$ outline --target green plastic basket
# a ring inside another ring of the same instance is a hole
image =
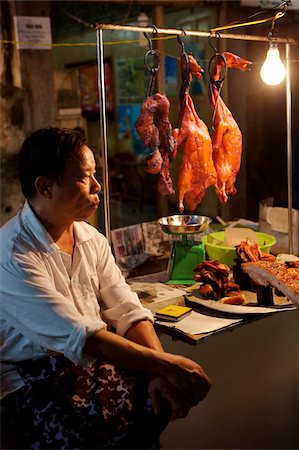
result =
[[[204,243],[206,254],[209,260],[217,260],[222,263],[226,264],[231,268],[234,264],[234,260],[236,257],[236,252],[234,247],[226,247],[220,244],[224,241],[224,233],[222,230],[221,232],[217,232],[206,235],[201,238],[202,243]],[[260,248],[262,252],[270,253],[271,247],[277,242],[274,236],[264,233],[258,232],[254,232],[257,236],[259,243]]]

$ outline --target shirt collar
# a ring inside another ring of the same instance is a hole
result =
[[[26,200],[21,214],[24,225],[34,236],[37,241],[43,246],[43,250],[49,254],[55,251],[59,250],[59,248],[45,228],[38,219],[33,210],[30,206],[28,201]],[[74,228],[76,243],[81,244],[84,242],[89,241],[92,237],[87,228],[83,226],[82,222],[74,222]]]
[[[84,225],[86,224],[83,222],[74,222],[74,229],[76,244],[81,244],[92,239],[92,237],[87,227],[87,223],[85,227]]]
[[[31,234],[34,235],[35,240],[38,240],[39,244],[42,246],[44,251],[48,253],[53,253],[51,252],[57,251],[58,247],[54,242],[50,235],[38,219],[33,210],[30,206],[28,201],[26,200],[24,204],[23,209],[21,213],[22,220],[24,225]]]

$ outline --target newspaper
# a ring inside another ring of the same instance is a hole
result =
[[[145,262],[149,257],[153,256],[170,255],[170,250],[171,244],[168,235],[162,232],[161,228],[157,221],[152,221],[120,228],[113,230],[111,234],[114,253],[115,258],[117,263],[121,269],[132,269]]]
[[[172,286],[165,283],[167,280],[167,271],[163,271],[143,276],[132,278],[127,279],[127,282],[130,286],[133,292],[136,292],[143,305],[146,306],[151,303],[158,303],[170,301],[186,295],[186,290]]]
[[[159,256],[167,254],[170,254],[171,241],[169,235],[163,232],[158,222],[153,220],[152,222],[148,222],[142,223],[142,229],[144,240],[145,247],[145,251],[148,255],[155,256]]]

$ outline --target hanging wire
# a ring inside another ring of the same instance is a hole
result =
[[[146,68],[149,72],[150,73],[146,93],[146,97],[148,97],[152,95],[155,82],[156,74],[160,67],[160,59],[159,55],[156,50],[153,49],[153,45],[151,40],[146,32],[143,32],[144,36],[148,41],[149,45],[149,49],[146,53],[144,57],[144,63]],[[157,33],[157,28],[155,25],[151,25],[153,26],[153,33]],[[149,62],[151,58],[151,65]]]
[[[273,23],[278,19],[283,17],[291,3],[291,0],[286,0],[281,3],[277,5],[270,9],[271,12],[272,11],[280,7],[283,7],[283,10],[275,14],[274,16],[263,19],[253,21],[245,22],[236,21],[229,24],[211,29],[211,32],[226,30],[239,27],[255,25],[265,23],[271,21],[273,27]],[[248,19],[255,17],[262,14],[268,13],[270,11],[261,11],[254,14],[248,17]]]
[[[63,9],[60,10],[65,14],[65,15],[81,24],[89,28],[94,28],[94,24],[92,23],[90,23],[70,13]]]

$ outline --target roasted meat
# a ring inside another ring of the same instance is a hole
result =
[[[252,262],[260,260],[275,260],[275,256],[261,251],[259,245],[251,239],[249,238],[244,241],[243,241],[238,245],[235,246],[236,250],[237,260],[239,263]]]
[[[158,104],[153,96],[148,96],[144,101],[141,108],[141,114],[135,123],[135,127],[145,147],[149,147],[152,151],[151,155],[147,158],[147,167],[145,170],[153,174],[159,173],[162,167],[163,160],[159,150],[160,141],[159,137],[159,133],[158,129],[154,123],[154,115],[158,108]]]
[[[171,124],[169,120],[169,115],[170,103],[166,96],[158,93],[148,97],[144,101],[141,110],[141,114],[135,123],[135,127],[142,140],[145,147],[149,147],[152,151],[151,155],[147,158],[147,164],[146,171],[153,174],[159,174],[158,189],[161,194],[170,194],[174,193],[172,182],[170,175],[170,160],[175,157],[175,144]]]
[[[216,194],[221,202],[227,202],[229,194],[236,194],[236,189],[234,184],[240,168],[242,149],[242,135],[240,130],[229,109],[228,109],[220,95],[217,85],[217,81],[219,81],[221,70],[225,64],[223,58],[218,57],[216,61],[212,75],[213,80],[210,84],[210,100],[213,113],[213,126],[214,132],[212,137],[213,155],[214,164],[217,174]],[[237,68],[242,71],[246,70],[250,62],[238,56],[225,51],[222,55],[225,59],[227,68]]]
[[[166,96],[161,94],[157,93],[154,97],[158,104],[157,117],[157,127],[159,132],[160,144],[159,150],[162,157],[162,166],[159,174],[158,185],[158,191],[163,195],[173,194],[175,192],[173,188],[173,184],[170,173],[170,161],[174,159],[176,155],[176,148],[172,130],[172,126],[170,122],[169,117],[170,103]]]
[[[216,173],[212,157],[212,144],[208,129],[204,122],[198,117],[192,99],[187,91],[185,95],[184,109],[180,129],[174,129],[174,136],[178,146],[182,145],[182,158],[178,177],[179,209],[182,213],[184,209],[184,200],[192,213],[205,195],[206,189],[216,183]],[[191,73],[195,75],[200,78],[202,70],[191,55],[188,55],[190,64]]]
[[[297,264],[281,263],[274,261],[257,261],[243,264],[242,267],[246,274],[247,273],[253,282],[257,285],[266,287],[269,285],[274,287],[280,291],[295,304],[299,306],[299,268]]]
[[[239,295],[239,286],[228,279],[229,275],[230,269],[227,265],[223,264],[216,260],[211,261],[203,261],[198,265],[197,265],[193,271],[195,271],[194,280],[202,283],[199,287],[199,291],[202,296],[206,298],[211,299],[218,300],[225,296],[235,296]]]
[[[233,272],[234,280],[240,285],[241,289],[248,290],[252,290],[253,288],[250,278],[243,270],[243,263],[252,262],[262,260],[275,261],[275,256],[261,251],[259,245],[251,239],[249,238],[240,242],[240,244],[235,246],[236,250],[236,255],[235,264],[233,267]]]

